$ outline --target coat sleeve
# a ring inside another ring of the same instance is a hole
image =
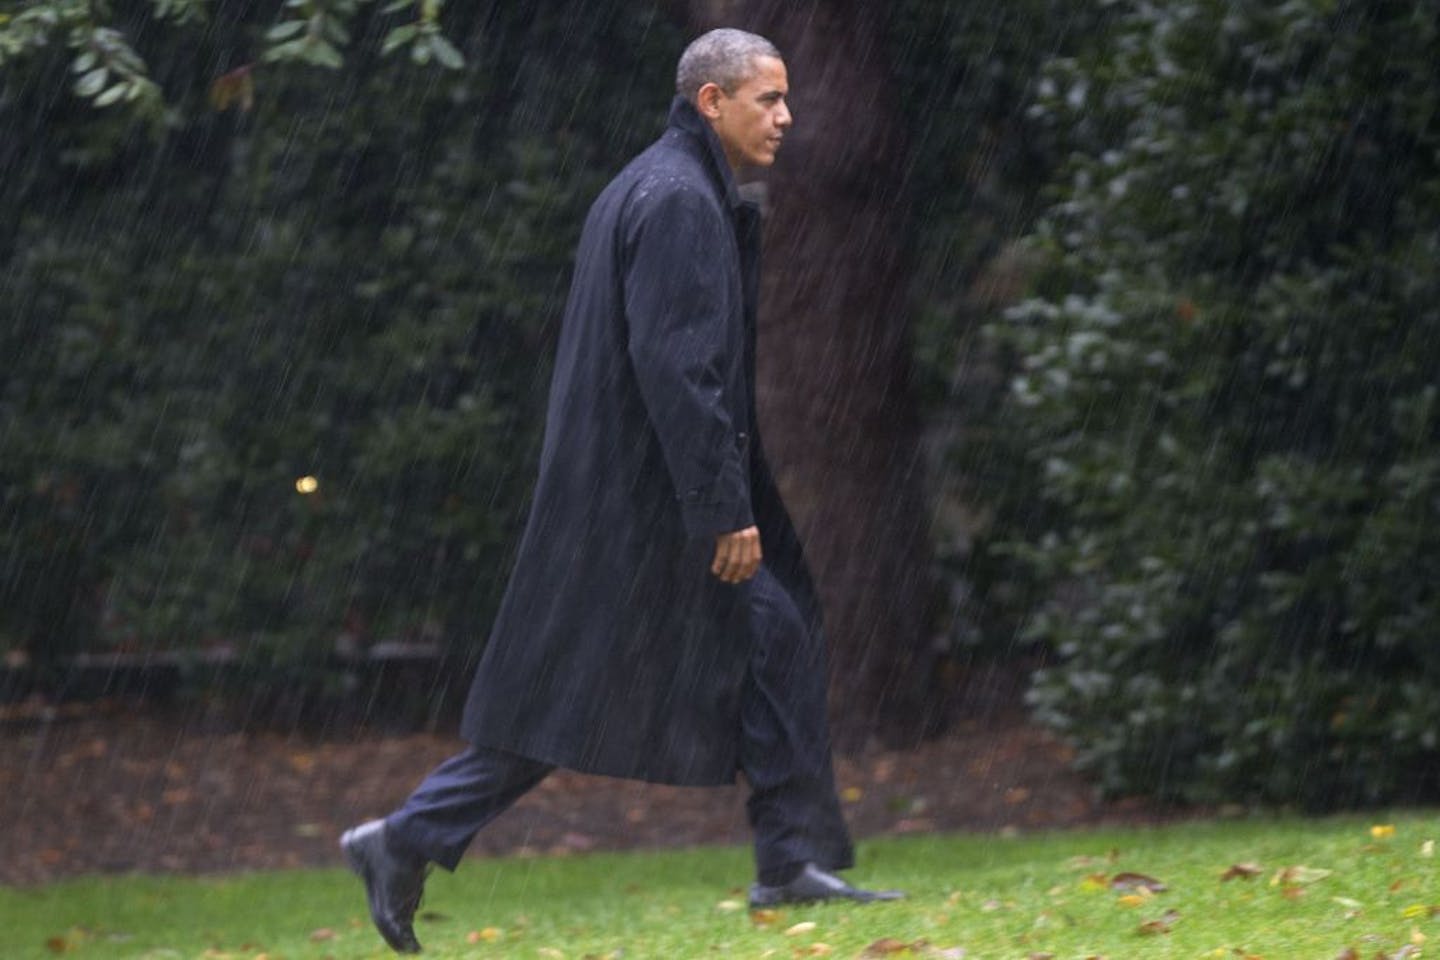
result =
[[[729,411],[736,408],[726,396],[727,385],[737,381],[731,374],[743,361],[743,333],[727,282],[731,229],[714,203],[694,190],[681,187],[656,192],[637,205],[626,228],[624,286],[629,355],[649,417],[659,440],[679,502],[687,534],[695,538],[737,531],[753,525],[742,439]]]

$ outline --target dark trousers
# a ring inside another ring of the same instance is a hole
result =
[[[763,566],[751,583],[750,617],[754,643],[741,699],[742,739],[740,765],[750,789],[746,810],[754,833],[756,870],[763,882],[778,882],[796,866],[810,861],[833,871],[853,865],[853,851],[835,790],[825,707],[826,661],[822,638],[810,631],[783,586]],[[453,871],[477,832],[552,772],[551,765],[499,750],[473,746],[440,764],[386,821],[392,844]]]

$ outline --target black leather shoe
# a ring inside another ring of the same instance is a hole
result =
[[[904,893],[896,890],[874,891],[855,888],[837,876],[821,869],[812,864],[807,864],[799,875],[785,885],[773,886],[756,883],[751,886],[749,896],[750,908],[767,908],[784,904],[807,903],[835,900],[847,900],[861,903],[903,899]]]
[[[340,845],[350,867],[364,882],[371,916],[376,928],[389,946],[398,953],[418,953],[422,950],[413,930],[413,920],[421,900],[426,873],[426,862],[399,857],[387,847],[384,821],[372,820],[347,831],[341,836]]]

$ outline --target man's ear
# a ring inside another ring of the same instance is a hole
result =
[[[721,112],[720,102],[724,96],[724,92],[719,85],[713,82],[707,82],[698,89],[696,96],[696,104],[698,112],[709,120],[718,120]]]

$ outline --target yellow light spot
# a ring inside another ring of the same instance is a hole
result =
[[[1373,839],[1382,839],[1394,837],[1396,832],[1396,827],[1392,824],[1384,824],[1370,826],[1370,833]]]
[[[297,491],[305,496],[316,492],[319,486],[317,478],[313,476],[307,475],[296,480],[295,485]]]

